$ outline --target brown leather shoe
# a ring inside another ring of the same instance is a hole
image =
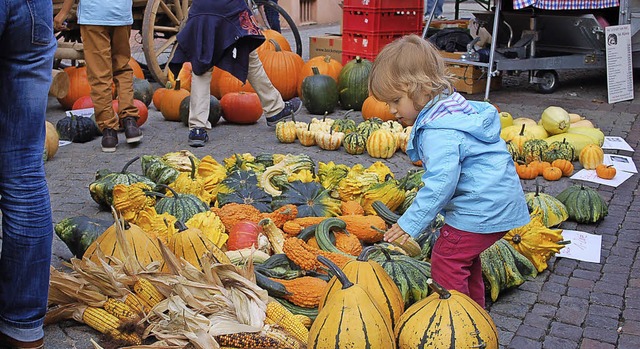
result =
[[[14,339],[0,332],[0,348],[5,349],[44,349],[44,339],[42,338],[38,340],[30,342],[25,342]]]
[[[127,143],[135,143],[139,142],[142,138],[142,133],[137,125],[137,118],[133,117],[127,117],[122,120],[125,135]]]

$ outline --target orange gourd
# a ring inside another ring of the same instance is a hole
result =
[[[57,131],[54,125],[50,121],[45,121],[46,131],[45,141],[44,148],[44,156],[45,160],[49,160],[54,157],[54,156],[58,150],[59,146],[59,136]]]
[[[298,84],[300,72],[304,63],[303,59],[294,52],[282,50],[281,47],[275,40],[270,39],[275,46],[275,51],[265,50],[258,53],[266,73],[274,87],[279,91],[284,101],[295,97],[298,92]]]
[[[252,124],[258,121],[263,112],[262,106],[256,93],[232,92],[224,95],[220,101],[220,104],[223,111],[223,118],[229,122],[239,124]]]
[[[616,174],[616,168],[611,165],[610,165],[601,164],[596,167],[596,175],[600,178],[609,180],[614,178]]]
[[[604,153],[602,149],[597,145],[593,144],[589,144],[583,148],[580,152],[579,157],[579,161],[585,169],[591,170],[596,169],[597,166],[603,163],[604,159]]]
[[[248,81],[245,84],[230,73],[226,71],[222,70],[218,79],[218,86],[219,94],[223,97],[227,94],[233,92],[240,92],[255,93],[255,91]]]
[[[63,70],[69,75],[69,89],[67,95],[63,98],[58,98],[59,103],[66,109],[71,109],[75,101],[81,97],[90,95],[91,88],[88,81],[87,74],[87,69],[84,64],[80,64],[77,66],[68,67]]]
[[[190,62],[184,62],[182,67],[179,72],[177,79],[181,80],[181,88],[182,88],[190,92],[191,88],[192,74],[192,67]]]
[[[180,105],[183,99],[190,95],[189,91],[181,88],[181,81],[177,78],[173,89],[168,89],[163,93],[161,102],[160,103],[160,110],[165,120],[172,121],[181,121],[180,114]]]
[[[528,165],[522,164],[516,164],[516,171],[520,179],[533,179],[537,177],[538,175],[538,169],[539,168]]]
[[[374,96],[368,96],[365,100],[362,106],[362,115],[363,119],[367,120],[375,117],[379,118],[384,121],[396,120],[395,115],[390,113],[387,103],[379,101]]]
[[[545,169],[544,170],[542,174],[543,178],[550,181],[554,181],[559,180],[562,176],[562,170],[556,167],[551,166]]]
[[[563,176],[567,176],[567,177],[572,175],[574,170],[574,166],[573,166],[572,162],[565,159],[557,159],[552,162],[551,166],[557,167],[558,168],[562,171],[563,175]]]
[[[257,48],[257,52],[260,53],[264,51],[275,51],[276,49],[275,44],[270,40],[274,40],[280,46],[281,50],[288,51],[292,51],[289,43],[285,37],[280,33],[274,30],[270,29],[266,29],[261,31],[266,40],[262,45]]]

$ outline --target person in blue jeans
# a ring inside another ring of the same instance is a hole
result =
[[[269,24],[269,27],[273,30],[278,31],[276,32],[281,32],[280,17],[278,12],[272,8],[270,7],[265,6],[265,15]],[[278,0],[270,0],[273,2],[277,4],[278,4]]]
[[[53,59],[56,43],[53,33],[53,12],[51,0],[0,0],[0,94],[0,210],[2,214],[2,249],[0,255],[0,348],[43,348],[43,324],[47,304],[53,233],[50,198],[45,176],[43,157],[45,134],[45,118],[48,92],[52,77]]]
[[[444,0],[425,0],[425,7],[424,11],[425,13],[425,17],[430,15],[432,11],[434,12],[433,19],[436,20],[446,20],[447,18],[442,14],[443,12],[443,8]]]

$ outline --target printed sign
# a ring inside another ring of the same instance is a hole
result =
[[[608,103],[614,103],[627,100],[632,100],[634,96],[632,56],[631,35],[631,26],[628,24],[624,25],[610,26],[605,28],[606,48],[607,85],[608,93]]]
[[[609,185],[607,186],[617,187],[633,175],[631,172],[617,171],[615,177],[609,180],[598,177],[595,170],[590,170],[582,169],[569,178],[576,180],[583,180],[600,184]]]
[[[603,144],[601,148],[603,149],[607,149],[622,150],[631,151],[633,152],[634,150],[622,137],[612,136],[605,136]]]

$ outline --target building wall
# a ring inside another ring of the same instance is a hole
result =
[[[278,4],[285,9],[296,23],[297,25],[316,24],[323,24],[336,23],[340,21],[342,17],[342,0],[278,0]]]

